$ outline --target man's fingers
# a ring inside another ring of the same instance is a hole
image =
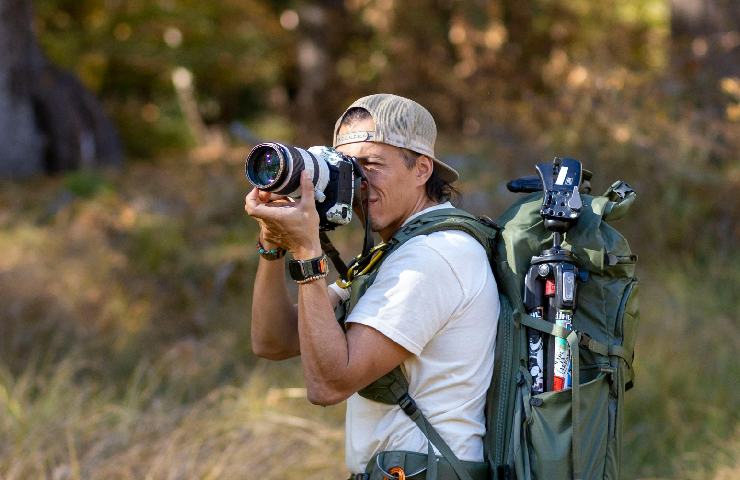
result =
[[[287,207],[294,206],[295,201],[291,199],[288,197],[281,197],[264,204],[271,207]]]
[[[245,211],[251,215],[255,207],[260,203],[259,196],[259,190],[256,188],[254,188],[246,195],[245,200]]]
[[[270,202],[279,201],[288,201],[289,197],[262,190],[259,190],[259,196],[262,201],[266,203]]]
[[[312,176],[308,171],[304,170],[301,175],[301,203],[306,202],[310,205],[314,204],[314,186],[312,182]]]
[[[257,219],[270,219],[279,218],[281,214],[280,209],[273,208],[269,203],[264,203],[261,199],[257,189],[255,189],[247,195],[245,199],[245,211],[251,216]]]
[[[258,190],[258,194],[259,200],[265,203],[270,201],[271,199],[272,194],[269,192],[261,190]]]

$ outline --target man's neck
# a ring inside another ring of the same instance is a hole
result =
[[[422,211],[445,202],[437,202],[425,196],[417,202],[408,214],[403,217],[399,223],[390,226],[383,230],[378,232],[384,242],[389,241],[395,233],[409,218]]]

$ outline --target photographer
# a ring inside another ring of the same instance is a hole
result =
[[[276,360],[300,355],[310,402],[327,406],[347,400],[346,431],[346,462],[354,475],[371,470],[379,452],[400,450],[428,454],[428,438],[399,406],[375,402],[356,393],[400,365],[409,383],[408,391],[433,427],[462,462],[483,462],[484,406],[493,368],[493,354],[499,305],[496,285],[483,247],[467,233],[449,230],[414,236],[383,258],[370,286],[353,305],[342,326],[335,318],[334,309],[349,299],[350,291],[324,282],[326,259],[321,250],[314,187],[309,173],[302,172],[300,199],[294,202],[255,188],[246,196],[245,211],[260,223],[260,260],[254,286],[252,316],[252,348],[257,355]],[[342,153],[356,158],[366,175],[361,194],[367,198],[367,212],[372,230],[388,243],[407,222],[435,210],[449,208],[450,184],[458,179],[457,172],[434,157],[436,126],[430,113],[416,102],[395,95],[379,94],[358,99],[338,120],[334,134],[334,147]],[[311,266],[309,275],[299,279],[297,309],[288,297],[281,250],[289,250],[294,260]],[[447,479],[440,468],[440,479]]]

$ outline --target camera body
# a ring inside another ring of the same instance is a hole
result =
[[[295,199],[300,198],[301,192],[300,180],[303,170],[307,170],[312,176],[316,201],[316,206],[320,219],[320,230],[327,231],[350,222],[352,218],[352,206],[356,190],[362,177],[360,168],[354,158],[343,154],[333,148],[324,146],[313,146],[306,150],[296,147],[274,142],[265,142],[255,146],[247,157],[245,164],[245,174],[248,181],[258,189]]]

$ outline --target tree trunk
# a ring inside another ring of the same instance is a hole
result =
[[[298,86],[295,101],[299,139],[305,142],[318,142],[327,138],[333,127],[333,122],[343,106],[343,100],[335,89],[337,85],[334,66],[337,60],[338,50],[347,28],[344,4],[341,0],[330,0],[313,4],[303,3],[297,8],[300,20],[298,29],[297,56]]]
[[[117,165],[121,163],[121,148],[115,129],[97,100],[73,75],[50,64],[41,51],[32,31],[32,17],[30,0],[0,0],[0,177],[20,178],[40,173],[50,173],[100,165]]]
[[[33,72],[38,69],[30,52],[34,51],[34,40],[30,32],[28,16],[28,4],[19,0],[0,0],[0,171],[3,176],[26,176],[43,170],[44,139],[35,125],[35,115],[33,105],[33,89],[29,80],[34,77]]]

